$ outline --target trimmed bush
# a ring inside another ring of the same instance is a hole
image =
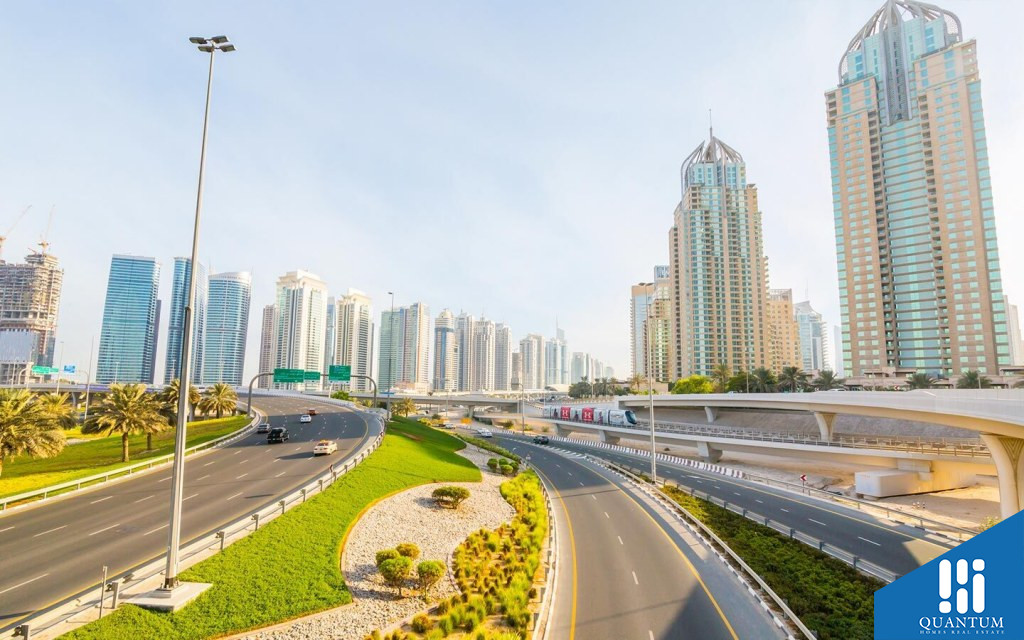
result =
[[[416,568],[418,583],[425,600],[429,591],[443,576],[445,572],[445,566],[442,562],[434,560],[428,560],[419,563]]]
[[[388,549],[387,550],[377,551],[375,558],[375,565],[379,568],[384,561],[397,558],[402,555],[397,549]]]
[[[433,491],[432,496],[438,506],[454,509],[457,509],[461,502],[468,498],[470,494],[469,490],[462,487],[452,486],[446,486],[437,488]]]
[[[420,555],[420,549],[415,543],[400,543],[396,548],[397,553],[412,560],[416,560]]]
[[[499,464],[497,458],[490,458],[487,462],[488,468],[492,471],[496,471]]]
[[[430,630],[433,626],[433,623],[429,616],[421,613],[415,616],[412,620],[410,625],[413,631],[417,633],[423,634]]]
[[[386,559],[379,565],[379,570],[384,581],[390,586],[397,588],[399,597],[402,597],[402,589],[406,582],[410,576],[412,569],[412,561],[408,558],[400,555],[399,557]]]

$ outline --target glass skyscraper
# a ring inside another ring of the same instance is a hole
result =
[[[158,292],[160,267],[155,258],[123,255],[112,256],[105,302],[97,365],[96,380],[101,383],[122,382],[153,382],[153,377],[159,309]]]
[[[164,379],[165,384],[179,377],[184,313],[187,300],[189,281],[191,274],[191,258],[177,257],[174,261],[174,271],[172,285],[171,304],[168,327]],[[203,371],[203,355],[208,289],[207,269],[200,263],[196,285],[195,301],[192,320],[193,343],[191,369],[193,383],[201,382]]]
[[[205,335],[202,361],[203,365],[201,380],[204,385],[222,382],[235,386],[243,385],[243,373],[251,294],[251,275],[247,272],[229,272],[210,275],[205,322]]]
[[[907,0],[888,0],[856,34],[839,61],[839,86],[826,93],[828,132],[843,333],[842,348],[845,374],[858,376],[890,369],[954,376],[969,368],[992,374],[1009,361],[1006,314],[996,242],[990,174],[975,41],[964,41],[958,17],[933,5]]]

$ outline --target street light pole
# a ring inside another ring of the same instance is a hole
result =
[[[395,383],[394,360],[395,347],[394,304],[394,293],[389,291],[388,293],[391,297],[391,310],[389,320],[391,338],[389,348],[389,375],[386,404],[387,418],[390,422],[391,416],[391,397]]]
[[[230,44],[226,36],[216,36],[212,38],[190,37],[190,42],[197,45],[199,50],[210,55],[201,147],[196,206],[186,307],[183,314],[182,335],[179,369],[179,395],[177,405],[175,445],[172,474],[171,493],[171,517],[168,538],[168,550],[164,581],[162,591],[173,591],[179,584],[177,573],[181,523],[187,419],[191,376],[190,372],[193,333],[192,318],[196,292],[196,276],[198,269],[198,249],[211,96],[215,51],[228,52],[236,50],[234,45]]]
[[[64,341],[60,341],[60,354],[58,358],[56,389],[55,391],[58,395],[60,392],[60,388],[61,376],[63,368]]]
[[[653,385],[651,360],[653,356],[651,320],[652,298],[652,288],[655,283],[641,283],[647,293],[646,315],[645,322],[646,333],[645,348],[647,353],[645,371],[648,382],[649,400],[649,411],[651,458],[651,471],[652,481],[657,485],[656,453]]]

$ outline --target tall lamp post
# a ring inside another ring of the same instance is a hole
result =
[[[650,437],[651,449],[651,471],[652,481],[657,485],[656,464],[656,452],[653,385],[651,360],[653,356],[651,320],[652,310],[652,300],[653,296],[652,289],[656,283],[640,283],[645,289],[647,296],[645,327],[646,331],[645,342],[646,359],[645,373],[648,381]]]
[[[183,313],[182,336],[179,370],[179,393],[176,418],[175,453],[173,463],[171,493],[171,518],[169,530],[167,562],[162,590],[173,591],[179,584],[177,573],[181,523],[184,467],[184,451],[186,444],[186,429],[191,375],[190,371],[193,333],[192,320],[193,308],[195,303],[199,237],[212,83],[215,53],[235,51],[235,47],[226,36],[216,36],[211,38],[201,37],[192,37],[188,40],[197,46],[198,50],[209,54],[209,67],[204,116],[191,259],[189,266],[189,281],[186,306]]]
[[[393,391],[395,382],[394,361],[395,346],[394,305],[394,293],[390,291],[388,293],[391,297],[391,308],[389,320],[391,338],[389,348],[390,351],[388,356],[389,366],[389,375],[386,404],[387,418],[390,422],[391,416],[391,398]]]

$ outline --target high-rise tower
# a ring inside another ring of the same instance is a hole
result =
[[[935,6],[911,0],[888,0],[854,37],[839,60],[839,86],[826,93],[827,116],[843,333],[842,342],[845,374],[857,376],[885,367],[953,376],[969,368],[993,375],[1010,357],[992,201],[992,194],[975,41],[963,41],[961,23],[955,15]]]
[[[190,258],[176,257],[174,261],[171,302],[167,335],[167,348],[165,356],[164,384],[179,377],[184,313],[188,295],[189,281],[192,271]],[[198,383],[202,380],[205,331],[205,320],[208,292],[208,281],[206,268],[200,263],[197,273],[195,300],[192,317],[192,330],[193,334],[191,371],[193,383]]]
[[[275,368],[302,369],[308,371],[320,371],[323,364],[323,352],[325,340],[327,285],[314,274],[302,270],[288,273],[277,280],[277,302]],[[309,389],[320,388],[320,380],[307,382],[299,387]]]
[[[436,317],[434,332],[434,348],[433,387],[435,391],[449,391],[457,389],[458,375],[458,351],[456,342],[454,317],[450,310],[445,309]]]
[[[361,291],[351,288],[336,302],[334,316],[337,323],[334,331],[335,341],[333,352],[333,364],[350,366],[352,375],[370,376],[374,349],[374,325],[372,319],[371,298]],[[357,391],[371,390],[371,383],[365,378],[353,378],[350,383],[350,388]]]
[[[62,287],[63,270],[59,268],[58,259],[43,248],[43,252],[34,252],[27,256],[23,264],[8,263],[0,259],[0,333],[10,337],[24,346],[19,357],[0,357],[0,385],[28,381],[28,367],[34,364],[49,367],[59,363],[54,363],[54,349],[58,310]]]
[[[157,298],[161,265],[154,258],[123,255],[114,255],[112,258],[107,287],[98,355],[96,380],[101,383],[122,382],[142,382],[153,384],[153,378],[160,305]]]
[[[221,382],[236,386],[242,385],[246,343],[248,330],[252,281],[249,272],[228,272],[210,275],[208,282],[209,286],[206,312],[201,380],[203,384],[213,384]]]

